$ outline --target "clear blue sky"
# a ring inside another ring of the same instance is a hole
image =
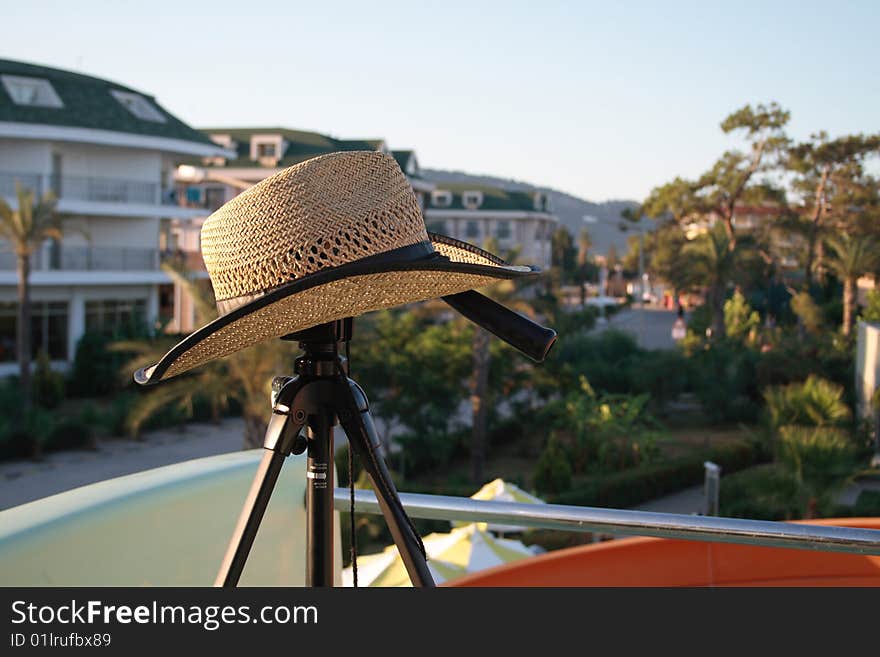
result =
[[[263,1],[167,2],[57,2],[8,0],[4,4],[0,57],[43,63],[112,79],[155,95],[165,107],[194,126],[282,126],[320,131],[344,138],[384,137],[393,148],[415,148],[423,166],[499,175],[563,189],[589,199],[637,198],[676,175],[695,176],[734,143],[717,128],[725,114],[748,102],[777,101],[792,111],[791,135],[802,138],[821,128],[833,134],[880,131],[880,2],[708,2],[576,2],[419,2],[267,2]]]

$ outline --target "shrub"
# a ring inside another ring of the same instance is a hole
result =
[[[63,375],[52,370],[49,357],[45,350],[39,350],[32,385],[34,402],[40,406],[49,409],[54,409],[64,400],[65,388]]]
[[[592,386],[598,391],[618,393],[626,393],[631,391],[631,372],[627,364],[644,353],[630,334],[613,330],[607,330],[596,334],[586,334],[574,335],[558,342],[556,350],[546,364],[547,373],[553,377],[552,391],[568,390],[578,385],[579,376],[588,375]],[[539,368],[539,373],[546,368]]]
[[[710,460],[720,465],[725,473],[732,473],[759,462],[763,454],[757,446],[749,443],[734,443],[717,448],[705,453],[608,474],[587,477],[571,490],[555,495],[549,500],[556,503],[621,508],[630,507],[660,496],[678,491],[686,487],[698,484],[704,479],[704,461]]]
[[[761,354],[730,341],[724,340],[713,344],[711,348],[696,352],[693,356],[693,366],[695,393],[700,401],[706,414],[716,422],[752,422],[758,417],[760,396],[756,385],[756,366]]]
[[[651,404],[656,408],[662,408],[664,404],[674,400],[681,394],[689,389],[693,374],[690,360],[677,350],[657,350],[631,356],[627,361],[626,368],[628,377],[631,382],[630,393],[646,393],[650,395]]]
[[[39,457],[45,449],[48,438],[53,426],[53,418],[50,412],[37,406],[33,406],[24,414],[22,427],[28,442],[31,447],[31,455],[35,457]]]
[[[867,300],[866,306],[861,316],[864,321],[871,322],[880,322],[880,288],[876,288],[868,292],[866,302]]]
[[[572,472],[567,453],[556,434],[552,434],[540,456],[535,467],[534,476],[534,486],[540,493],[560,493],[567,490],[571,487]]]
[[[73,365],[69,375],[69,388],[74,395],[82,397],[101,397],[120,390],[131,385],[129,377],[120,378],[120,368],[133,355],[129,352],[110,349],[111,345],[120,341],[141,339],[149,335],[149,331],[144,327],[136,324],[122,328],[113,335],[95,332],[85,332],[77,344]]]
[[[790,303],[791,309],[807,332],[817,334],[821,332],[823,324],[823,314],[822,310],[819,306],[807,292],[801,292],[791,298]]]
[[[53,423],[47,431],[43,444],[44,451],[54,451],[86,447],[93,444],[93,430],[91,426],[76,418],[65,418]]]
[[[770,386],[784,385],[805,380],[810,374],[816,371],[816,364],[815,359],[806,357],[804,350],[796,348],[797,343],[793,341],[788,341],[762,354],[756,365],[756,382],[759,389],[763,390]]]
[[[806,502],[802,487],[792,473],[777,464],[765,464],[741,472],[722,477],[719,495],[719,511],[721,516],[768,520],[790,520],[802,517]]]
[[[843,400],[843,387],[811,374],[805,382],[771,387],[763,392],[770,424],[776,429],[788,425],[813,426],[817,427],[828,426],[838,426],[851,418],[850,409]]]
[[[137,402],[138,398],[138,393],[133,392],[124,392],[114,397],[109,405],[102,411],[98,413],[97,423],[103,430],[107,434],[113,436],[125,436],[128,432],[127,421],[132,409]]]
[[[692,310],[688,319],[688,331],[699,337],[705,336],[706,330],[711,326],[712,318],[712,311],[709,304],[702,304]]]
[[[655,438],[646,436],[646,431],[659,429],[659,425],[647,409],[649,395],[597,394],[585,377],[581,377],[579,390],[572,391],[564,398],[564,403],[556,406],[557,412],[555,423],[559,428],[571,431],[574,443],[568,446],[574,472],[583,472],[591,461],[596,460],[606,468],[621,469],[648,461],[657,455]]]
[[[77,396],[89,397],[107,395],[115,390],[118,377],[118,370],[124,360],[124,356],[108,351],[107,347],[111,340],[105,336],[97,333],[86,332],[80,339],[77,344],[73,365],[70,374],[70,390]]]
[[[861,517],[873,517],[880,516],[880,491],[874,490],[863,490],[859,495],[853,508],[854,515]]]
[[[744,340],[749,337],[750,333],[760,325],[760,315],[752,309],[741,292],[737,290],[732,297],[725,302],[723,308],[725,329],[728,338],[736,340]]]
[[[779,428],[779,450],[781,462],[786,465],[798,481],[802,482],[818,496],[846,480],[853,471],[855,464],[855,449],[846,432],[833,427],[807,427],[790,425]]]

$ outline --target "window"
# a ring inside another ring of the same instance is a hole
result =
[[[431,233],[446,234],[446,226],[445,222],[441,221],[434,221],[429,223],[428,223],[426,227],[427,231]]]
[[[117,90],[111,90],[111,93],[116,100],[132,114],[139,119],[157,123],[166,123],[166,118],[162,112],[146,98],[136,93]]]
[[[445,190],[433,190],[431,200],[433,205],[437,207],[450,207],[452,203],[452,192]]]
[[[144,324],[146,320],[146,299],[128,299],[124,300],[111,299],[107,300],[95,300],[85,302],[86,331],[107,334],[112,334],[129,329],[135,329]]]
[[[496,237],[500,239],[507,239],[511,237],[511,227],[509,221],[499,221],[496,228]]]
[[[480,238],[480,229],[479,225],[477,221],[468,221],[466,225],[466,229],[465,234],[467,238]]]
[[[56,108],[63,108],[63,103],[49,81],[44,79],[6,75],[1,75],[0,79],[6,91],[14,103],[25,106]]]
[[[282,158],[286,148],[286,143],[281,134],[260,134],[258,135],[252,135],[250,139],[250,159],[258,162],[262,165],[267,167],[276,166],[279,160]]]
[[[65,360],[69,357],[67,351],[68,333],[68,302],[31,302],[31,355],[35,359],[40,351],[45,351],[51,360]],[[9,362],[17,360],[16,333],[18,318],[18,303],[0,303],[0,362]]]
[[[258,143],[257,146],[257,158],[273,158],[277,157],[276,152],[276,145],[273,143]]]
[[[479,208],[483,201],[483,193],[479,191],[467,191],[462,194],[462,201],[463,205],[466,209],[473,210]]]

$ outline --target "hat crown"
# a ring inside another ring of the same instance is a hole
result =
[[[411,186],[393,157],[377,151],[336,153],[314,158],[288,168],[264,180],[222,206],[204,221],[201,233],[202,254],[218,301],[260,293],[324,269],[349,263],[409,245],[429,241],[418,202]]]

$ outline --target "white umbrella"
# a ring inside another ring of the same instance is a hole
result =
[[[496,537],[487,531],[484,523],[472,523],[455,529],[448,533],[434,533],[424,537],[423,541],[428,558],[428,565],[436,583],[441,583],[479,570],[533,556],[533,552],[520,542]],[[383,552],[358,558],[358,586],[388,587],[393,586],[410,586],[410,581],[396,547],[390,545]],[[350,566],[342,571],[343,586],[353,586],[353,572]]]
[[[486,484],[470,498],[478,500],[497,501],[536,504],[545,504],[544,500],[528,493],[516,485],[498,478]],[[495,532],[504,533],[523,531],[527,528],[520,526],[489,523],[488,529]],[[463,523],[453,523],[454,527]]]

